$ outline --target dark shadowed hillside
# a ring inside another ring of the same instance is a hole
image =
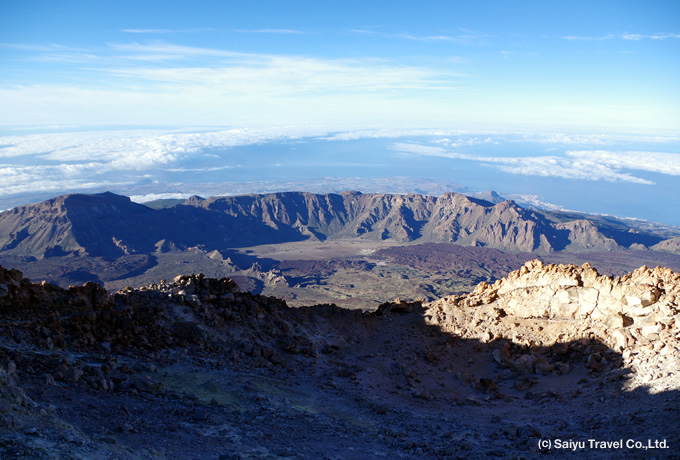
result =
[[[532,261],[493,284],[480,283],[472,293],[445,297],[430,303],[394,301],[384,303],[373,313],[346,310],[330,304],[291,309],[284,301],[242,291],[232,279],[182,275],[138,289],[127,289],[111,294],[92,282],[66,290],[45,283],[32,284],[17,271],[0,268],[0,458],[166,459],[183,458],[324,458],[331,454],[340,458],[532,458],[559,452],[562,458],[650,458],[650,444],[655,458],[677,458],[679,442],[680,334],[679,325],[680,275],[668,269],[642,267],[622,277],[600,276],[591,266],[554,266]],[[558,440],[585,442],[590,439],[627,443],[595,449],[560,449]]]

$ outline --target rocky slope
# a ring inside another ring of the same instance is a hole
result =
[[[237,224],[233,218],[204,212],[195,207],[172,208],[159,211],[131,202],[130,198],[108,193],[93,195],[66,195],[34,205],[22,206],[0,214],[0,253],[41,258],[45,257],[69,255],[115,258],[131,255],[146,254],[172,246],[176,242],[184,249],[201,243],[215,247],[224,247],[230,245],[242,226],[249,227],[247,219]],[[254,233],[236,238],[240,244],[246,241],[255,242],[258,238],[272,238],[269,232],[262,235]]]
[[[470,294],[445,298],[426,304],[396,300],[370,312],[351,311],[328,305],[291,309],[282,300],[242,292],[232,280],[180,274],[174,280],[109,294],[93,282],[66,290],[45,283],[33,284],[15,270],[0,271],[0,457],[38,458],[178,458],[347,457],[462,458],[535,457],[541,450],[578,458],[647,458],[651,442],[656,458],[676,458],[680,450],[678,392],[680,388],[680,275],[667,269],[643,267],[623,277],[601,277],[591,266],[548,266],[534,260],[493,285],[482,283]],[[623,447],[563,447],[557,441],[587,442],[591,439],[610,442],[623,439]]]
[[[566,367],[558,361],[554,363],[539,353],[515,354],[510,352],[528,346],[548,349],[556,344],[574,341],[587,345],[594,340],[601,342],[599,349],[591,349],[588,358],[588,368],[602,371],[612,357],[634,373],[630,385],[642,385],[654,382],[653,387],[658,390],[680,387],[680,275],[668,269],[643,267],[622,277],[602,276],[588,264],[581,266],[545,265],[536,259],[491,285],[481,282],[471,294],[444,298],[427,305],[426,314],[427,321],[455,335],[489,341],[508,340],[494,354],[494,359],[503,366],[525,374],[561,372]]]
[[[131,202],[128,198],[108,193],[93,195],[67,195],[33,205],[22,206],[0,214],[0,254],[40,258],[68,255],[114,258],[171,250],[184,250],[199,246],[213,251],[255,245],[316,239],[320,240],[358,237],[379,240],[434,242],[451,242],[471,246],[484,246],[506,250],[544,253],[563,250],[608,250],[656,244],[655,248],[664,250],[663,237],[636,232],[620,221],[602,228],[581,216],[554,216],[521,208],[511,201],[495,203],[450,193],[441,196],[365,194],[354,192],[323,195],[292,192],[263,195],[250,195],[204,199],[194,196],[182,205],[160,209],[153,209]]]
[[[676,238],[671,238],[664,240],[652,247],[652,249],[669,252],[677,254],[680,254],[680,237],[674,237]]]
[[[66,254],[120,256],[137,251],[139,246],[149,243],[144,232],[135,232],[137,225],[147,226],[150,222],[151,209],[131,202],[128,198],[109,193],[97,195],[66,195],[33,205],[21,206],[0,214],[0,252],[41,257],[57,256]],[[135,244],[129,247],[125,244],[134,240]]]

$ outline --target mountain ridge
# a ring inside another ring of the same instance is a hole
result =
[[[558,215],[522,208],[510,199],[496,203],[455,193],[446,193],[438,197],[415,194],[393,195],[347,191],[336,194],[316,194],[304,192],[288,192],[204,198],[193,196],[181,204],[156,210],[133,202],[127,197],[108,192],[94,195],[77,194],[60,196],[37,204],[22,206],[0,213],[0,254],[43,258],[55,255],[99,256],[113,258],[125,255],[153,253],[161,243],[184,250],[198,246],[213,250],[314,239],[319,240],[351,238],[405,242],[443,242],[527,252],[548,253],[565,250],[614,250],[632,247],[644,249],[659,245],[657,249],[674,251],[677,245],[674,240],[663,243],[666,238],[647,232],[641,232],[620,221],[596,221],[579,214]]]

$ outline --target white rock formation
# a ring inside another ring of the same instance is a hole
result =
[[[493,284],[480,283],[471,294],[447,297],[425,305],[427,321],[462,337],[477,338],[487,341],[505,339],[520,346],[547,347],[560,343],[582,342],[585,348],[596,341],[607,346],[611,351],[622,354],[623,364],[631,368],[636,375],[637,383],[648,383],[653,380],[664,379],[656,383],[680,389],[680,274],[661,267],[650,269],[644,266],[622,277],[602,276],[587,263],[582,266],[566,265],[546,265],[536,259]],[[535,356],[514,361],[514,368],[539,371]],[[493,357],[500,363],[510,358],[501,348]],[[588,358],[599,363],[603,357],[597,352]],[[600,370],[600,366],[592,362],[591,369]]]

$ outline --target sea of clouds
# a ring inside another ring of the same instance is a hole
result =
[[[283,126],[270,128],[237,128],[211,127],[184,129],[67,129],[28,133],[18,130],[0,137],[0,208],[4,209],[65,193],[113,191],[134,196],[136,200],[159,198],[183,198],[192,194],[210,195],[301,190],[324,192],[354,189],[370,192],[413,192],[435,194],[451,191],[479,191],[473,177],[445,179],[436,173],[445,165],[476,165],[496,172],[500,182],[497,188],[511,195],[515,190],[503,189],[502,178],[513,176],[555,178],[562,180],[636,184],[653,188],[659,180],[680,175],[680,139],[666,136],[500,132],[476,132],[440,129],[377,129],[334,131],[322,127]],[[359,153],[345,159],[336,157],[331,162],[314,155],[314,145],[325,151],[341,148],[350,142]],[[401,160],[415,158],[426,167],[432,161],[431,176],[420,174],[415,178],[406,161],[403,168],[393,167],[388,175],[381,173],[385,164],[399,165]],[[266,156],[270,166],[258,168],[258,155]],[[248,180],[240,178],[245,162],[251,170]],[[340,168],[349,165],[362,174],[350,174]],[[307,165],[304,177],[295,173]],[[540,198],[541,190],[530,191]],[[282,164],[290,164],[289,169],[281,168]]]

